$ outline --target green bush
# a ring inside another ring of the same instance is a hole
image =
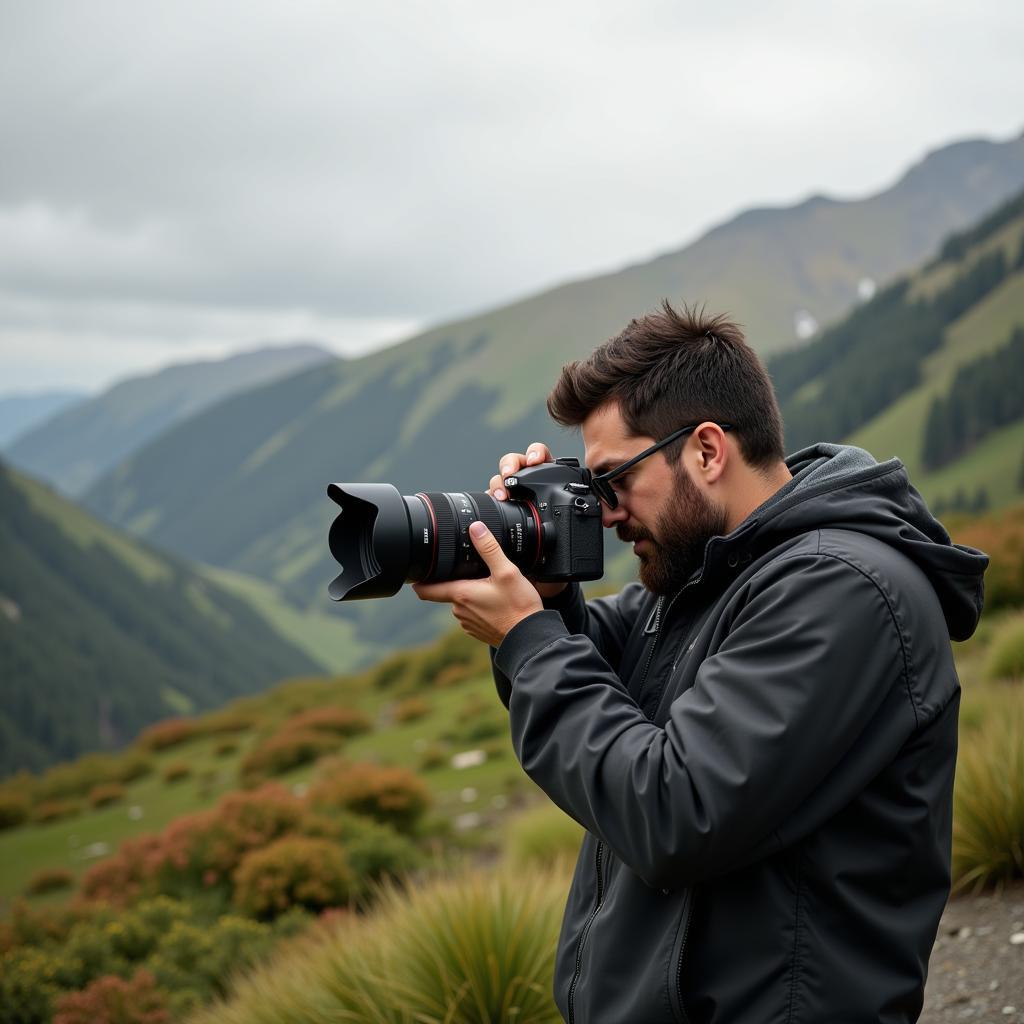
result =
[[[567,859],[574,860],[578,853],[584,834],[582,827],[552,803],[545,803],[520,814],[510,821],[506,828],[504,850],[511,862],[520,867],[535,865],[553,865]]]
[[[980,727],[962,733],[954,786],[952,869],[955,890],[971,887],[976,890],[1024,876],[1024,689],[1018,686],[1004,686],[992,691],[988,700],[988,713]]]
[[[38,948],[24,947],[0,955],[0,1024],[47,1024],[51,1021],[53,1002],[60,990],[54,980],[55,966],[52,958]]]
[[[1019,679],[1024,677],[1024,616],[1015,616],[1000,625],[993,638],[985,664],[985,675],[989,680],[1006,679]]]
[[[238,744],[235,740],[229,739],[220,741],[216,744],[213,750],[214,756],[221,758],[232,755],[238,751]]]
[[[360,815],[341,813],[337,819],[337,836],[343,846],[346,858],[354,874],[354,893],[365,898],[371,894],[375,884],[387,878],[397,879],[415,870],[422,862],[421,854],[413,842],[390,826]]]
[[[249,914],[258,917],[273,917],[295,905],[318,910],[347,903],[352,889],[352,871],[339,844],[327,839],[299,836],[287,836],[277,840],[264,848],[253,850],[244,857],[234,874],[234,898],[237,905]]]
[[[350,914],[296,946],[269,969],[261,968],[237,985],[233,999],[202,1012],[192,1024],[275,1024],[280,1021],[341,1020],[404,1024],[416,1021],[456,1024],[556,1024],[561,1020],[551,994],[553,961],[568,878],[565,873],[540,870],[526,875],[470,873],[407,891],[389,887],[383,893],[377,912],[368,918]]]
[[[28,820],[31,810],[31,803],[28,797],[24,794],[12,792],[0,792],[0,831],[17,826]]]

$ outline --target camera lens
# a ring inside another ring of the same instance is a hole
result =
[[[507,557],[525,574],[539,566],[544,553],[544,534],[538,509],[530,502],[511,501],[499,502],[484,492],[422,492],[406,497],[390,484],[330,484],[327,493],[342,508],[329,531],[329,546],[342,571],[329,586],[330,597],[337,601],[394,595],[405,582],[431,582],[486,577],[488,570],[469,537],[468,526],[478,519],[490,529]]]

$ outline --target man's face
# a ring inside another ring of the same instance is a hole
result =
[[[612,481],[618,496],[618,507],[612,511],[602,505],[602,521],[606,528],[614,527],[620,540],[634,543],[634,551],[640,560],[639,579],[654,594],[672,594],[702,565],[704,548],[710,537],[726,533],[727,517],[725,511],[709,500],[691,480],[680,459],[671,467],[659,451]],[[597,474],[625,462],[659,439],[629,436],[616,403],[606,403],[583,422],[582,431],[586,452],[586,464]]]

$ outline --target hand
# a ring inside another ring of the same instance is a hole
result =
[[[542,443],[536,442],[527,447],[526,453],[508,453],[499,460],[499,473],[493,476],[489,481],[487,493],[499,501],[507,500],[507,494],[503,486],[504,478],[513,475],[525,466],[533,466],[548,462],[553,462],[554,458],[546,445]],[[567,583],[537,583],[530,581],[541,598],[552,597],[562,592],[566,587]]]
[[[452,603],[454,615],[466,633],[497,648],[508,632],[523,619],[544,608],[536,588],[505,555],[492,533],[481,522],[474,522],[469,529],[471,540],[490,571],[490,576],[482,579],[457,580],[433,584],[413,583],[412,588],[421,600]]]

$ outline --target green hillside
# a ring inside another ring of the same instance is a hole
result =
[[[303,645],[285,638],[253,606],[182,564],[94,520],[45,486],[0,465],[0,671],[4,699],[0,714],[0,775],[22,768],[36,769],[87,750],[118,747],[144,726],[170,714],[217,707],[233,696],[255,692],[284,677],[322,669],[326,661],[309,656]]]
[[[967,227],[1024,184],[1024,139],[1004,144],[967,142],[933,153],[884,194],[851,203],[815,198],[790,209],[749,211],[682,250],[614,274],[568,284],[503,308],[443,326],[364,358],[317,367],[282,381],[233,396],[167,432],[91,487],[85,499],[91,510],[171,551],[272,582],[301,606],[326,610],[325,586],[336,570],[324,543],[335,508],[324,495],[328,481],[387,480],[404,491],[484,488],[500,453],[545,438],[562,455],[582,455],[576,435],[554,428],[543,402],[562,364],[586,353],[667,295],[729,310],[747,324],[751,341],[763,354],[793,346],[793,316],[803,309],[824,322],[851,306],[863,277],[881,281],[932,255],[950,230]],[[450,620],[446,608],[425,607],[408,592],[384,602],[353,603],[330,611],[356,624],[361,641],[382,649],[424,641]],[[620,549],[612,538],[609,557]]]
[[[957,507],[979,511],[984,507],[1000,507],[1018,499],[1022,489],[1021,466],[1024,455],[1024,419],[1021,406],[1020,333],[1024,328],[1024,192],[968,231],[949,237],[935,261],[897,282],[803,350],[777,357],[769,363],[783,406],[788,448],[795,449],[820,437],[845,439],[872,452],[879,460],[899,455],[924,498],[941,513]],[[929,458],[929,422],[932,454]]]
[[[172,366],[158,372],[122,381],[99,394],[54,415],[10,441],[5,455],[12,463],[36,477],[51,482],[64,493],[79,496],[97,478],[165,430],[232,393],[295,373],[306,367],[334,358],[323,349],[307,343],[241,353],[227,358]]]

